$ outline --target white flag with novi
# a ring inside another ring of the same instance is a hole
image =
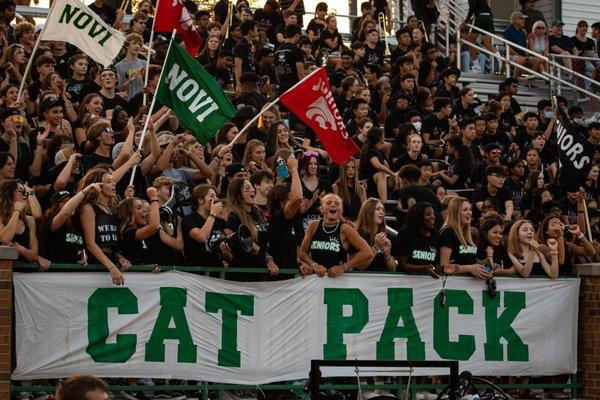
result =
[[[96,14],[84,4],[77,0],[55,0],[53,4],[41,35],[41,40],[65,41],[79,48],[93,59],[104,66],[110,65],[119,53],[125,41],[123,34],[109,26]]]

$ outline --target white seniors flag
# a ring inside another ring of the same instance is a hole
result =
[[[55,0],[48,17],[41,35],[41,40],[65,41],[79,48],[93,59],[104,66],[110,65],[121,49],[125,39],[123,34],[109,26],[96,14],[84,4],[77,0]]]

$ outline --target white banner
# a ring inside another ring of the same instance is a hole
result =
[[[106,24],[100,17],[79,0],[55,0],[45,23],[41,36],[41,40],[65,41],[77,47],[96,61],[104,66],[110,65],[120,52],[125,39],[122,33]]]
[[[442,309],[438,297],[443,282],[424,276],[350,274],[337,278],[307,277],[278,282],[240,283],[178,272],[159,273],[126,273],[126,287],[113,286],[108,273],[15,273],[14,278],[17,367],[12,379],[57,378],[79,373],[108,377],[135,377],[174,378],[227,383],[252,384],[307,378],[311,359],[418,360],[460,359],[460,368],[481,375],[553,375],[574,373],[576,369],[579,278],[537,279],[497,278],[498,292],[494,298],[489,297],[484,282],[467,277],[449,277],[446,286],[446,304]],[[354,375],[352,367],[335,375]]]

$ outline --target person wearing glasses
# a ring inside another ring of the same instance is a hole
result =
[[[514,206],[510,189],[504,185],[507,177],[504,167],[492,165],[486,168],[486,174],[487,184],[479,190],[475,191],[475,204],[478,209],[482,210],[484,201],[491,198],[497,200],[500,207],[500,214],[504,215],[504,220],[511,220],[512,218]]]
[[[14,179],[4,181],[0,185],[0,243],[14,247],[17,251],[19,258],[17,260],[30,262],[37,261],[43,270],[47,270],[51,262],[39,256],[38,251],[38,242],[36,234],[36,223],[34,217],[30,215],[26,215],[25,208],[28,203],[31,192],[25,185]]]
[[[28,168],[33,159],[30,148],[24,139],[24,125],[25,119],[16,108],[7,108],[0,111],[0,122],[3,132],[0,138],[0,151],[8,153],[7,161],[3,163],[0,169],[7,165],[13,174],[0,173],[0,180],[12,178],[26,179],[29,175]]]
[[[546,57],[548,57],[549,51],[549,43],[547,31],[547,26],[543,20],[539,20],[532,25],[531,31],[528,35],[528,48],[533,51]],[[548,72],[548,63],[542,60],[541,64],[541,68],[542,72]]]
[[[112,165],[113,163],[113,159],[111,153],[112,148],[115,144],[114,133],[108,121],[101,121],[97,122],[88,128],[86,135],[93,151],[82,158],[82,166],[85,173],[95,166],[102,163]]]

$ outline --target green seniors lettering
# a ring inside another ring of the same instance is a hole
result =
[[[88,298],[88,344],[86,351],[96,363],[125,363],[135,354],[137,343],[136,333],[117,334],[115,343],[109,343],[109,332],[108,310],[115,307],[119,315],[131,315],[138,314],[138,299],[129,288],[99,288]],[[145,362],[165,362],[165,340],[173,340],[177,342],[177,363],[197,363],[197,345],[194,343],[185,310],[187,305],[187,289],[182,288],[162,287],[160,291],[160,309],[149,340],[145,345]],[[238,312],[245,316],[254,316],[254,297],[250,295],[236,295],[206,292],[206,313],[222,313],[222,347],[219,351],[217,365],[227,367],[240,367],[240,353],[237,348],[237,328]]]
[[[429,251],[417,250],[413,250],[411,257],[415,260],[427,261],[431,261],[431,262],[435,261],[436,257],[436,252],[435,250]]]
[[[477,247],[473,246],[466,246],[460,245],[459,248],[459,253],[462,254],[477,254]]]
[[[219,106],[208,94],[205,90],[200,88],[199,84],[194,80],[188,77],[188,73],[177,64],[173,64],[166,77],[165,81],[169,86],[169,90],[175,93],[180,101],[187,104],[190,112],[196,114],[196,119],[201,122],[214,111],[218,110]]]
[[[71,24],[73,20],[73,25],[78,29],[88,31],[88,36],[95,40],[99,36],[101,38],[97,41],[100,45],[104,45],[108,39],[112,37],[112,33],[92,16],[88,14],[79,8],[66,4],[60,15],[59,23]]]
[[[338,242],[313,241],[312,241],[311,244],[311,250],[322,250],[334,252],[339,252],[340,250],[340,243]]]

